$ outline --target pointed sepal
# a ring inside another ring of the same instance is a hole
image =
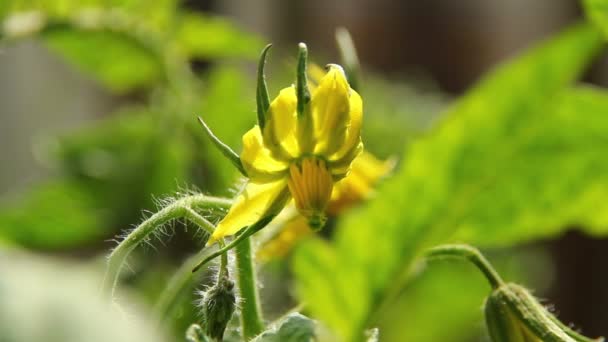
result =
[[[262,51],[258,64],[257,77],[256,99],[257,107],[257,111],[258,125],[262,131],[266,123],[266,117],[270,104],[270,100],[267,87],[264,70],[268,51],[269,51],[273,44],[268,44]]]
[[[201,117],[199,115],[198,119],[204,129],[205,132],[214,145],[234,166],[239,170],[241,174],[247,177],[247,173],[244,168],[241,162],[240,158],[232,149],[213,134],[213,133]]]
[[[297,106],[297,110],[298,116],[304,115],[305,109],[310,101],[311,97],[310,92],[307,85],[307,60],[308,52],[307,47],[305,43],[299,43],[298,50],[296,84]]]

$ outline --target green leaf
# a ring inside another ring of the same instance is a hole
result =
[[[76,133],[58,139],[54,153],[59,169],[66,176],[48,183],[36,185],[35,189],[22,195],[13,202],[0,208],[0,238],[29,248],[52,249],[71,248],[111,236],[119,229],[125,228],[132,222],[140,219],[141,209],[154,209],[156,205],[153,200],[154,196],[161,197],[175,192],[179,184],[186,184],[190,157],[187,149],[176,136],[166,136],[164,132],[157,129],[155,117],[152,113],[131,108]]]
[[[85,187],[76,182],[66,181],[57,181],[51,183],[43,184],[16,200],[0,209],[0,240],[9,241],[15,244],[29,248],[48,249],[57,249],[78,246],[108,236],[108,228],[104,223],[103,217],[104,212],[97,207],[97,201],[92,193],[86,191]]]
[[[315,323],[310,319],[298,313],[291,313],[273,327],[256,337],[252,342],[309,342],[314,340],[315,334]]]
[[[608,39],[608,0],[582,0],[584,7],[587,16],[595,25],[601,29],[607,39]]]
[[[163,66],[161,60],[149,49],[141,44],[141,42],[126,34],[117,31],[103,30],[80,30],[65,26],[47,30],[43,35],[43,39],[50,49],[60,55],[82,72],[100,81],[102,85],[118,93],[123,93],[134,89],[150,85],[163,78]]]
[[[174,18],[175,5],[174,0],[155,1],[151,4],[140,0],[116,1],[73,1],[49,2],[9,0],[9,4],[0,9],[0,37],[7,41],[30,37],[39,38],[54,51],[86,75],[93,78],[114,92],[121,93],[144,87],[148,87],[165,78],[164,52],[163,42],[167,41],[167,34]]]
[[[121,228],[138,219],[140,210],[144,209],[154,209],[153,196],[163,196],[174,193],[178,186],[187,183],[191,157],[188,146],[181,140],[182,136],[169,125],[159,127],[157,123],[160,117],[153,112],[141,108],[131,107],[78,132],[59,139],[55,153],[62,171],[83,182],[89,192],[93,193],[99,200],[99,206],[105,209],[112,222]]]
[[[259,52],[263,46],[261,39],[251,34],[239,29],[232,23],[224,18],[207,16],[189,13],[182,15],[179,21],[179,25],[175,34],[177,44],[184,55],[200,58],[207,59],[234,57],[243,57],[251,59],[257,58]]]
[[[523,148],[557,136],[537,125],[542,121],[538,116],[552,121],[546,110],[564,88],[576,78],[600,46],[599,34],[587,26],[577,26],[554,39],[536,48],[519,58],[496,69],[451,108],[440,125],[426,136],[411,145],[402,163],[401,170],[381,187],[376,196],[367,206],[349,214],[339,225],[334,246],[315,241],[304,246],[296,255],[295,266],[300,295],[313,314],[331,327],[346,341],[360,340],[363,329],[375,326],[408,279],[412,261],[422,249],[450,239],[471,216],[498,204],[503,198],[499,192],[478,201],[493,184],[502,184],[502,177],[516,177],[509,172],[517,172],[524,182],[533,186],[509,212],[500,213],[506,228],[531,212],[525,196],[536,196],[552,191],[552,186],[541,177],[534,177],[533,166],[561,172],[538,158],[536,163],[521,163],[522,169],[530,165],[531,171],[508,171],[512,161],[520,155]],[[597,154],[585,154],[591,164],[599,162]],[[541,159],[546,153],[541,148],[536,156]],[[561,203],[568,203],[571,198],[560,198]],[[590,174],[575,174],[585,179]],[[585,187],[594,181],[592,175]],[[559,126],[562,131],[570,128]],[[475,229],[488,229],[484,226]]]
[[[387,341],[474,341],[473,336],[483,327],[478,323],[483,321],[482,313],[479,309],[490,289],[486,281],[476,269],[466,264],[451,261],[449,262],[433,262],[427,266],[420,275],[413,277],[397,300],[390,306],[380,322],[381,338]],[[456,296],[454,289],[458,289]]]
[[[535,239],[551,237],[574,225],[587,232],[602,235],[608,234],[608,204],[606,200],[608,192],[608,161],[605,157],[608,146],[608,92],[598,89],[581,87],[568,90],[549,104],[546,109],[526,119],[528,125],[522,135],[513,134],[513,138],[518,142],[503,165],[500,176],[486,177],[483,187],[467,204],[466,212],[457,225],[458,230],[453,240],[467,242],[486,247],[506,246]],[[474,165],[476,161],[470,160],[469,164]],[[480,169],[481,165],[472,168]]]

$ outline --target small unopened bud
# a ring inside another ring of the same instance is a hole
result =
[[[495,289],[487,299],[485,305],[486,324],[491,338],[493,342],[541,342],[545,341],[564,342],[601,342],[604,338],[593,339],[585,337],[572,330],[563,324],[534,298],[529,291],[518,285],[509,283],[502,285]]]
[[[234,283],[227,276],[219,277],[217,284],[204,293],[201,303],[203,318],[203,329],[208,337],[215,341],[222,341],[225,330],[235,310],[236,300],[234,290]]]

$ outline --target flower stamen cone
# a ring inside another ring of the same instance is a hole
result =
[[[314,229],[319,229],[323,227],[326,221],[326,211],[331,195],[333,187],[333,183],[332,176],[324,160],[314,157],[308,157],[297,163],[291,163],[289,172],[288,186],[294,200],[296,207],[301,214],[308,219],[310,227]]]

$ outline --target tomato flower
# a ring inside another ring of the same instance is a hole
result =
[[[342,68],[334,63],[327,66],[328,70],[310,95],[306,82],[306,46],[300,43],[300,54],[298,62],[298,78],[296,84],[283,89],[270,104],[259,122],[243,136],[243,150],[239,157],[242,167],[248,177],[248,182],[222,221],[217,226],[209,242],[231,235],[269,215],[277,215],[292,198],[300,215],[305,217],[312,228],[319,229],[325,224],[327,207],[335,184],[349,173],[353,161],[364,148],[361,140],[362,110],[362,100],[358,93],[350,87]]]

